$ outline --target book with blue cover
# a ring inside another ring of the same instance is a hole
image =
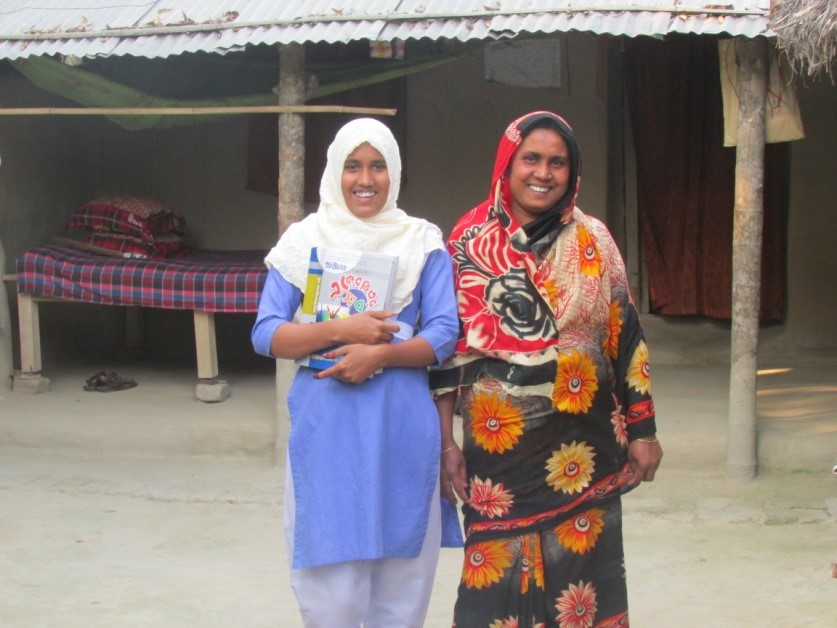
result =
[[[342,318],[367,311],[379,311],[390,309],[398,264],[398,257],[374,252],[351,250],[320,246],[311,248],[308,276],[303,297],[301,322],[316,322]],[[325,358],[322,354],[329,350],[309,355],[297,361],[299,365],[324,370],[337,362],[333,359]]]

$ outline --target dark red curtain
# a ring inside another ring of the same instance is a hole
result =
[[[643,37],[626,40],[624,61],[625,81],[637,159],[638,199],[642,245],[648,271],[650,311],[666,315],[695,315],[723,319],[731,319],[732,254],[735,160],[735,147],[723,147],[723,113],[716,37],[683,35],[659,40]],[[766,145],[764,181],[764,219],[761,276],[761,322],[776,322],[784,317],[786,213],[788,181],[788,147],[785,143]]]

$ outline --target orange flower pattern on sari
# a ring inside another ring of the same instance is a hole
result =
[[[520,577],[520,590],[521,594],[525,594],[529,591],[530,582],[534,580],[534,585],[543,591],[545,585],[544,576],[544,568],[543,555],[541,547],[541,538],[539,534],[530,534],[523,537],[522,567]]]
[[[604,348],[608,357],[614,359],[618,356],[619,338],[621,333],[622,325],[621,315],[622,309],[618,301],[615,300],[610,303],[609,310],[609,318],[608,333]]]
[[[581,554],[585,554],[595,546],[604,526],[603,510],[595,508],[578,514],[564,522],[555,528],[555,533],[560,543],[568,550]]]
[[[544,287],[547,293],[549,300],[550,305],[554,311],[557,306],[559,298],[560,293],[560,289],[557,282],[553,279],[545,279],[544,282]]]
[[[476,510],[481,514],[490,518],[490,519],[507,514],[512,505],[514,500],[512,494],[504,489],[503,483],[498,483],[495,487],[490,478],[483,480],[475,476],[470,483],[470,498],[467,504]]]
[[[574,348],[572,354],[561,354],[559,359],[558,372],[552,392],[552,405],[559,410],[573,414],[580,414],[586,412],[592,404],[594,395],[598,388],[595,365],[587,353],[581,353]]]
[[[626,382],[632,387],[642,394],[649,394],[650,390],[650,364],[647,346],[644,341],[640,341],[637,346],[631,359],[626,375]]]
[[[589,446],[585,442],[577,443],[573,441],[570,445],[563,444],[560,451],[553,451],[552,455],[547,462],[546,468],[549,472],[546,481],[556,492],[560,491],[570,494],[579,493],[590,484],[595,466],[593,459],[595,455],[593,448]]]
[[[512,554],[509,550],[507,542],[498,540],[474,543],[467,548],[463,568],[462,580],[468,588],[482,589],[497,583],[502,577],[505,569],[510,568]]]
[[[556,601],[555,606],[559,613],[557,620],[560,628],[589,628],[593,625],[597,610],[596,591],[592,583],[585,583],[580,580],[578,585],[570,584],[568,589],[563,591],[560,597]]]
[[[579,224],[577,230],[577,236],[579,251],[579,266],[582,274],[588,276],[599,276],[601,273],[601,256],[598,249],[595,238],[583,225]]]
[[[520,436],[523,432],[523,416],[520,410],[506,401],[501,399],[495,394],[482,393],[475,397],[470,408],[471,417],[470,426],[477,444],[490,453],[500,453],[512,449],[518,442]]]

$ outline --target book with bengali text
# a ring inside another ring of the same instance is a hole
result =
[[[378,311],[390,309],[398,264],[398,257],[374,252],[351,250],[320,246],[311,248],[308,274],[303,298],[301,322],[316,322],[342,318],[367,311]],[[336,347],[332,347],[297,360],[297,364],[321,370],[332,366],[337,360],[327,358],[322,354]]]

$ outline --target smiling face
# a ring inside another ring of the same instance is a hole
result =
[[[567,193],[569,183],[571,161],[566,141],[556,130],[545,128],[534,128],[523,140],[512,157],[509,168],[508,179],[512,197],[511,212],[521,226],[527,224],[557,204],[560,199]]]
[[[348,155],[344,163],[341,180],[341,187],[344,199],[348,208],[352,214],[361,219],[369,218],[379,213],[386,203],[390,188],[390,178],[386,162],[382,154],[368,143],[363,143]]]

